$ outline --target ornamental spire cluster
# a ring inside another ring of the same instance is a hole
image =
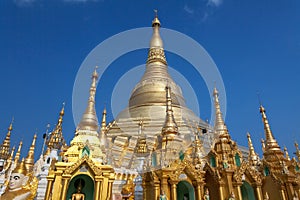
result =
[[[49,150],[54,149],[58,150],[61,149],[62,146],[65,145],[65,142],[62,131],[62,127],[64,112],[64,105],[66,104],[63,104],[63,106],[59,114],[59,117],[58,122],[56,126],[52,132],[51,132],[49,137],[47,141],[46,140],[47,147]]]
[[[9,158],[10,154],[10,142],[11,132],[13,129],[13,125],[12,127],[13,122],[11,122],[8,128],[8,131],[4,140],[1,146],[0,147],[0,159],[7,160]]]

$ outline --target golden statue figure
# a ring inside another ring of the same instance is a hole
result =
[[[16,168],[13,170],[9,180],[7,189],[1,197],[0,199],[3,200],[31,200],[35,197],[37,186],[37,182],[36,178],[29,174],[27,174],[27,171],[24,163],[24,159],[23,158],[21,164],[17,164]]]
[[[235,200],[235,195],[232,191],[231,194],[228,200]]]
[[[134,198],[134,194],[135,184],[134,184],[132,179],[130,177],[127,181],[127,182],[122,188],[121,195],[122,193],[123,199],[133,200]]]
[[[84,181],[82,179],[78,179],[74,184],[77,190],[77,192],[73,194],[72,195],[72,199],[70,200],[85,200],[85,196],[81,191],[84,186]]]
[[[168,200],[167,196],[164,191],[163,189],[159,198],[159,200]]]
[[[203,198],[203,200],[210,200],[209,192],[208,188],[206,188]]]

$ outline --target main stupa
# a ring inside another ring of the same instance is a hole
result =
[[[146,69],[141,79],[132,92],[129,100],[128,107],[118,114],[115,120],[108,124],[105,128],[104,134],[110,142],[110,152],[106,153],[112,158],[110,163],[116,167],[135,168],[135,157],[134,150],[139,137],[139,122],[143,121],[143,132],[146,136],[146,141],[149,151],[155,151],[158,141],[157,137],[161,134],[166,118],[166,86],[171,87],[171,98],[173,111],[175,120],[178,127],[179,134],[183,142],[182,147],[186,150],[194,139],[197,133],[203,142],[204,149],[209,150],[214,140],[214,135],[212,129],[209,124],[200,119],[195,113],[186,106],[185,99],[180,86],[175,83],[168,71],[168,66],[163,46],[163,42],[160,35],[160,28],[161,24],[156,14],[152,22],[153,34],[150,43],[146,65]]]

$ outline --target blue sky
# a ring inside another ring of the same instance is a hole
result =
[[[259,92],[267,113],[274,135],[282,148],[286,144],[290,153],[294,152],[293,141],[300,141],[299,115],[300,109],[298,105],[300,100],[299,88],[300,38],[300,2],[296,0],[260,1],[207,0],[173,1],[131,1],[97,0],[4,0],[0,2],[0,92],[1,96],[0,113],[1,141],[7,132],[7,128],[13,116],[15,120],[12,136],[13,145],[17,145],[20,139],[24,140],[23,153],[27,152],[34,133],[38,133],[37,155],[41,151],[42,136],[48,122],[53,127],[57,120],[62,103],[66,102],[63,131],[68,143],[73,136],[75,128],[72,113],[72,91],[77,71],[88,53],[102,41],[120,32],[135,28],[150,26],[154,15],[152,9],[158,9],[162,27],[172,29],[190,36],[203,46],[217,65],[225,83],[227,98],[227,110],[226,123],[233,139],[242,145],[247,145],[246,132],[250,132],[257,152],[261,153],[260,139],[264,133],[258,106],[257,90]],[[97,89],[96,106],[99,119],[105,103],[108,110],[108,119],[112,119],[110,104],[113,86],[123,74],[135,66],[145,63],[147,50],[139,50],[122,56],[112,64],[106,72]],[[200,117],[204,119],[210,118],[211,103],[208,91],[201,77],[196,76],[192,68],[183,60],[170,53],[167,54],[168,63],[185,76],[196,91],[201,109]]]

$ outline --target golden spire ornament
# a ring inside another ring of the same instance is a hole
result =
[[[166,135],[173,135],[173,136],[178,134],[178,127],[176,123],[174,118],[172,106],[171,93],[171,89],[168,85],[166,88],[166,117],[164,125],[162,129],[162,132],[163,136]]]
[[[13,118],[12,121],[9,126],[8,129],[8,131],[2,145],[0,147],[0,159],[7,160],[9,158],[10,154],[10,142],[11,132],[13,129],[13,125],[12,127],[13,122]]]
[[[90,91],[87,108],[86,109],[79,124],[77,128],[79,130],[85,130],[98,131],[99,128],[98,123],[98,119],[96,114],[95,105],[95,101],[96,89],[98,77],[97,68],[99,67],[95,67],[95,69],[92,75],[92,82],[90,87]]]
[[[21,151],[21,150],[23,143],[21,140],[18,147],[18,149],[15,156],[14,161],[15,164],[19,162]]]
[[[49,138],[46,142],[48,151],[52,149],[60,150],[63,145],[65,145],[65,141],[63,137],[62,130],[62,126],[64,113],[64,109],[65,103],[63,103],[63,106],[59,114],[59,117],[58,122],[56,126],[52,132],[50,133]]]
[[[106,117],[107,113],[106,108],[105,106],[104,109],[102,113],[101,129],[101,132],[104,133],[106,129]]]
[[[219,93],[216,87],[215,87],[213,92],[215,108],[215,123],[214,127],[216,134],[218,134],[220,136],[228,136],[229,138],[228,130],[223,119],[222,113],[220,108],[219,97]]]
[[[299,162],[300,160],[300,152],[299,147],[297,142],[294,143],[296,150],[296,155],[298,159]]]
[[[279,146],[273,135],[267,118],[265,109],[261,104],[260,108],[260,112],[262,116],[262,120],[264,125],[265,137],[266,137],[265,144],[265,151],[270,151],[268,150],[277,151],[281,151]]]
[[[284,147],[285,158],[290,161],[291,160],[289,154],[287,150],[287,147]]]
[[[10,167],[12,162],[15,149],[15,146],[14,146],[11,151],[9,158],[8,158],[6,163],[5,166],[5,170],[6,170]]]
[[[152,38],[150,42],[150,48],[148,54],[147,64],[154,62],[160,62],[164,64],[165,65],[167,65],[167,63],[163,47],[163,42],[160,36],[160,34],[159,30],[161,25],[159,20],[158,18],[157,11],[155,11],[155,16],[153,22],[152,20],[153,33]]]
[[[253,164],[256,165],[259,159],[259,158],[254,149],[250,134],[248,131],[247,135],[248,143],[249,152],[248,157],[248,161]]]
[[[34,154],[36,141],[37,135],[35,134],[33,138],[33,139],[32,143],[28,152],[28,154],[25,160],[25,165],[28,172],[31,172],[33,170],[34,162]]]

